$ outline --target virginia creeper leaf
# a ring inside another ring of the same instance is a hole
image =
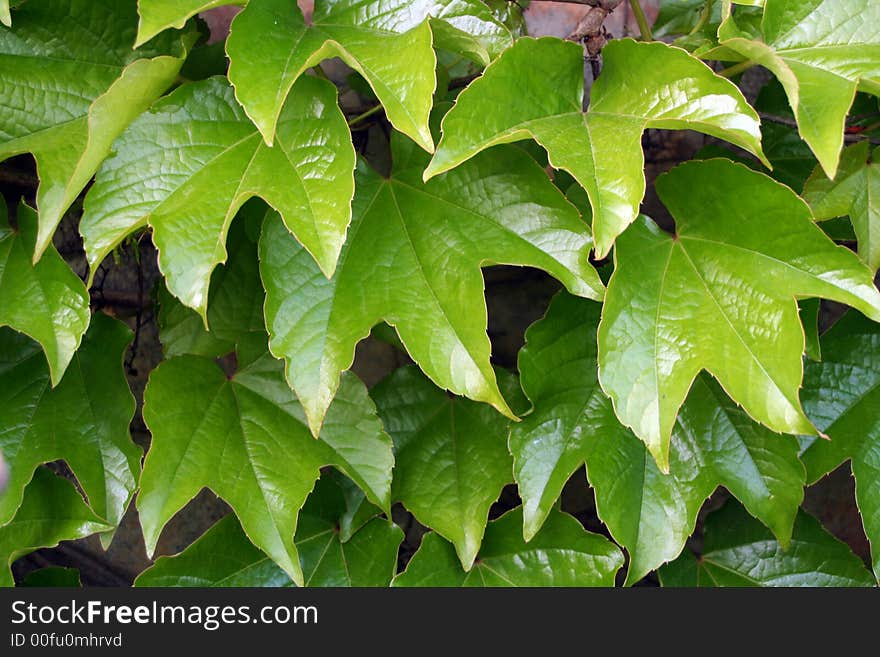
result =
[[[197,313],[171,295],[164,286],[160,286],[157,296],[159,304],[159,337],[166,358],[185,354],[218,357],[242,348],[250,335],[262,342],[258,355],[265,351],[263,315],[264,294],[258,270],[257,240],[266,210],[261,201],[251,201],[244,206],[230,227],[227,242],[228,259],[226,263],[217,267],[212,274],[207,303],[208,331]],[[240,363],[243,353],[238,353]]]
[[[115,138],[172,84],[196,35],[169,35],[145,48],[132,51],[137,16],[135,0],[46,0],[24,3],[16,12],[15,28],[0,31],[0,159],[30,151],[37,161],[40,184],[37,195],[39,225],[33,254],[35,261],[48,248],[58,223],[109,154]]]
[[[578,521],[567,514],[557,511],[551,513],[541,531],[528,543],[524,542],[521,534],[522,512],[518,507],[488,524],[479,555],[469,572],[464,571],[452,545],[433,532],[424,535],[419,549],[410,561],[405,571],[394,578],[392,587],[482,587],[613,586],[615,575],[623,564],[622,554],[615,545],[602,536],[585,531]]]
[[[665,234],[651,220],[643,219],[620,237],[599,330],[599,376],[602,387],[614,402],[617,416],[644,441],[664,472],[669,470],[669,438],[678,411],[696,375],[705,368],[749,415],[774,431],[815,435],[816,431],[803,412],[798,396],[803,370],[804,337],[795,297],[821,297],[849,304],[880,322],[880,295],[873,284],[870,270],[851,252],[834,244],[814,223],[809,208],[790,189],[749,168],[723,159],[685,163],[656,180],[656,190],[676,221],[676,235]],[[731,202],[725,192],[732,189],[747,190]]]
[[[737,88],[684,51],[661,43],[639,43],[629,39],[613,40],[603,50],[603,73],[592,87],[589,111],[583,113],[583,51],[579,45],[552,38],[523,38],[486,69],[485,73],[460,94],[455,106],[443,119],[443,135],[436,154],[425,172],[426,179],[453,168],[489,146],[531,138],[546,148],[551,166],[568,171],[589,194],[593,212],[593,229],[597,256],[605,257],[616,237],[635,219],[645,190],[644,165],[641,138],[647,128],[694,129],[729,141],[761,157],[759,119]]]
[[[710,514],[705,523],[703,552],[698,559],[688,550],[678,559],[660,569],[659,576],[663,586],[710,587],[732,586],[737,587],[793,587],[798,586],[819,587],[864,587],[873,585],[871,576],[859,558],[853,554],[849,547],[828,533],[815,518],[802,511],[797,516],[790,546],[784,549],[764,526],[752,519],[742,507],[729,500],[721,509]]]
[[[463,568],[469,571],[480,548],[491,505],[498,499],[504,486],[513,482],[511,458],[506,443],[508,420],[489,406],[461,398],[452,398],[422,375],[415,366],[398,369],[371,391],[384,425],[395,444],[395,472],[392,493],[394,499],[401,502],[422,523],[453,543]]]
[[[44,547],[53,547],[63,540],[72,540],[112,529],[111,525],[97,516],[83,501],[73,484],[41,467],[35,473],[25,492],[21,506],[9,522],[0,526],[0,559],[2,563],[0,570],[0,587],[12,587],[14,583],[10,567],[17,558]]]
[[[301,511],[295,541],[300,555],[306,586],[388,586],[395,571],[398,547],[403,537],[401,530],[388,521],[376,518],[370,521],[347,542],[343,542],[337,525],[345,507],[342,490],[335,484],[325,485],[325,472]],[[234,515],[230,514],[217,523],[184,551],[174,557],[162,557],[137,578],[136,586],[162,587],[169,586],[214,587],[275,587],[294,586],[288,575],[250,542]]]
[[[539,267],[559,279],[574,294],[601,299],[604,286],[586,259],[592,241],[587,226],[532,158],[515,148],[497,149],[426,185],[420,178],[428,156],[397,134],[393,140],[394,172],[386,179],[363,163],[358,166],[352,226],[334,277],[327,281],[301,247],[284,232],[277,218],[267,218],[260,244],[261,272],[267,292],[265,315],[273,353],[287,361],[287,378],[301,400],[315,434],[337,387],[339,373],[352,364],[355,346],[381,319],[394,326],[411,356],[437,385],[474,400],[488,402],[507,415],[513,415],[496,385],[495,375],[489,361],[490,346],[480,267],[491,262]]]
[[[831,440],[817,440],[808,445],[802,456],[809,482],[816,481],[850,458],[856,482],[856,497],[866,534],[871,544],[874,571],[880,581],[880,326],[851,311],[822,336],[823,362],[808,362],[805,368],[803,396],[805,410],[818,428],[828,435]]]
[[[350,218],[350,201],[353,191],[354,152],[345,120],[337,104],[335,87],[330,82],[303,76],[281,116],[276,146],[268,148],[234,99],[231,87],[221,77],[183,86],[154,105],[152,109],[135,121],[115,144],[116,155],[105,162],[85,200],[85,211],[80,227],[92,273],[107,254],[128,234],[150,222],[160,254],[159,263],[171,292],[205,318],[211,270],[226,259],[226,230],[239,207],[250,197],[260,196],[280,212],[285,222],[327,275],[333,272]]]
[[[793,437],[779,436],[751,421],[707,376],[696,380],[673,430],[670,448],[670,475],[662,474],[643,443],[617,421],[610,401],[599,387],[597,376],[596,333],[601,309],[600,305],[561,293],[552,303],[544,319],[529,327],[519,361],[522,387],[534,403],[534,411],[510,429],[510,448],[515,460],[515,473],[524,508],[524,539],[531,540],[551,512],[568,478],[586,462],[588,479],[595,490],[598,515],[630,556],[627,583],[632,583],[679,554],[694,527],[702,503],[722,484],[740,498],[752,514],[769,526],[784,544],[788,541],[797,510],[803,498],[804,469],[798,458],[798,443]]]
[[[9,326],[35,339],[42,347],[49,369],[53,387],[61,380],[89,325],[90,318],[88,293],[82,282],[51,245],[43,260],[32,265],[32,256],[38,229],[37,213],[23,203],[18,206],[16,230],[10,226],[5,202],[0,204],[0,326]]]
[[[36,344],[22,335],[6,329],[0,330],[0,448],[10,467],[9,487],[0,497],[0,525],[10,520],[21,502],[25,487],[40,464],[63,458],[72,469],[96,514],[114,526],[119,522],[135,489],[142,452],[130,439],[129,425],[135,410],[135,402],[125,378],[122,361],[132,334],[124,324],[97,312],[64,377],[56,387],[51,387],[50,374]]]
[[[821,170],[817,168],[804,187],[803,197],[811,207],[818,221],[849,215],[858,240],[859,254],[875,273],[880,267],[880,162],[873,162],[880,154],[880,148],[872,153],[870,143],[865,141],[852,145],[843,151],[836,177],[832,180],[827,178]]]
[[[762,40],[740,32],[735,22],[736,14],[723,23],[719,31],[719,37],[724,46],[769,69],[783,85],[796,118],[800,135],[810,146],[828,177],[835,178],[841,149],[843,144],[845,119],[858,89],[880,96],[880,32],[875,28],[880,20],[880,5],[874,0],[772,0],[766,3],[761,24]]]
[[[152,372],[145,393],[144,418],[153,435],[153,442],[144,464],[138,506],[148,552],[154,551],[162,528],[170,518],[204,487],[208,487],[231,505],[253,543],[280,565],[299,585],[304,581],[294,541],[298,513],[324,465],[336,465],[356,481],[372,502],[389,511],[392,460],[391,441],[385,433],[363,385],[353,374],[344,377],[318,441],[313,438],[306,427],[302,409],[284,379],[281,363],[267,354],[228,377],[210,358],[184,356],[167,360]]]
[[[183,28],[187,20],[197,14],[217,7],[229,5],[245,5],[248,0],[138,0],[138,12],[140,17],[137,33],[136,45],[140,46],[153,38],[161,32],[168,28]]]
[[[383,106],[390,123],[428,151],[434,151],[429,121],[435,84],[435,58],[432,42],[466,52],[487,65],[491,53],[497,53],[513,41],[509,31],[494,19],[489,9],[477,0],[354,0],[316,1],[311,23],[306,22],[295,0],[252,0],[234,20],[227,46],[230,63],[229,77],[236,89],[236,96],[259,129],[268,144],[272,143],[279,113],[291,86],[309,68],[330,57],[339,57],[367,80]],[[444,20],[429,22],[429,16]]]

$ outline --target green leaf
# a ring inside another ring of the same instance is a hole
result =
[[[870,142],[864,141],[849,147],[843,151],[836,177],[831,181],[818,167],[806,182],[803,197],[811,207],[818,221],[849,215],[858,240],[859,255],[875,273],[880,267],[880,163],[873,162],[880,154],[880,148],[872,152]]]
[[[168,28],[183,28],[187,20],[199,13],[217,7],[229,5],[245,5],[248,0],[138,0],[138,11],[140,18],[135,46],[140,46],[149,41],[161,32]]]
[[[821,304],[819,299],[813,298],[799,301],[799,311],[802,327],[803,325],[805,336],[805,353],[807,357],[815,361],[821,361],[821,347],[819,333],[819,316]]]
[[[756,587],[869,587],[873,584],[871,576],[861,561],[849,548],[826,531],[815,518],[803,512],[799,513],[795,522],[791,543],[787,548],[783,548],[766,528],[751,518],[741,506],[729,500],[721,509],[709,515],[705,524],[703,552],[698,559],[691,552],[686,552],[677,560],[660,569],[659,574],[662,585],[669,587]]]
[[[325,484],[328,476],[325,472],[300,513],[300,521],[295,540],[300,556],[307,586],[388,586],[395,571],[398,547],[403,537],[401,530],[386,520],[372,519],[347,542],[341,540],[338,524],[345,508],[343,491],[337,483]],[[135,585],[143,587],[280,587],[295,586],[288,575],[250,542],[233,514],[221,520],[181,553],[172,557],[160,557],[155,564],[137,578]]]
[[[145,393],[144,418],[154,438],[145,462],[138,505],[148,553],[154,551],[162,528],[170,518],[204,487],[208,487],[230,504],[251,540],[283,568],[298,584],[304,581],[293,539],[299,512],[323,465],[336,465],[357,482],[371,501],[389,512],[392,459],[391,439],[385,434],[363,384],[353,375],[345,376],[318,441],[309,434],[302,409],[283,378],[282,364],[267,354],[230,376],[208,358],[184,356],[167,360],[152,372]]]
[[[12,23],[11,19],[10,8],[9,0],[0,0],[0,22],[7,27],[11,27]]]
[[[0,204],[0,326],[9,326],[33,338],[42,346],[49,368],[53,387],[61,380],[89,325],[89,297],[85,286],[51,245],[42,260],[32,265],[32,256],[38,229],[37,213],[22,202],[17,209],[17,230],[10,226],[5,202]]]
[[[59,588],[81,588],[80,571],[74,568],[58,567],[48,567],[33,571],[26,576],[22,582],[22,587]]]
[[[159,263],[171,292],[205,318],[211,271],[226,259],[226,234],[234,214],[249,197],[260,196],[280,212],[285,222],[327,275],[333,272],[350,218],[350,201],[353,191],[354,152],[345,120],[337,104],[335,87],[330,82],[303,76],[281,116],[276,147],[268,148],[234,99],[232,89],[221,77],[182,86],[134,122],[115,145],[116,155],[105,162],[85,200],[85,211],[80,227],[93,276],[97,266],[126,235],[150,222],[160,254]]]
[[[524,511],[523,535],[527,541],[537,534],[572,474],[586,462],[588,480],[595,490],[598,514],[618,542],[630,553],[627,583],[632,583],[679,554],[694,527],[701,505],[721,484],[743,501],[751,513],[770,527],[783,543],[788,542],[797,509],[803,498],[804,469],[797,456],[798,444],[794,438],[778,436],[751,421],[707,376],[696,380],[673,430],[670,448],[670,475],[662,474],[643,443],[617,421],[610,401],[598,386],[596,334],[601,306],[561,293],[552,303],[545,318],[529,327],[519,361],[522,387],[535,404],[533,412],[511,428],[509,440]]]
[[[453,543],[463,567],[470,570],[481,544],[491,506],[499,497],[504,486],[513,482],[511,458],[506,443],[508,421],[491,407],[462,398],[452,398],[422,375],[416,367],[404,367],[397,370],[371,391],[383,423],[395,444],[395,470],[392,494],[394,499],[401,502],[422,523]]]
[[[827,434],[830,440],[816,440],[808,445],[802,455],[809,483],[816,481],[848,459],[852,461],[852,468],[856,481],[856,496],[866,534],[871,543],[874,571],[880,581],[880,413],[880,326],[851,311],[835,324],[822,338],[823,361],[806,363],[802,396],[806,412],[820,430]]]
[[[339,57],[366,79],[384,107],[386,115],[394,127],[410,137],[426,150],[434,151],[429,121],[435,84],[436,58],[432,47],[435,40],[442,46],[463,51],[484,64],[513,41],[509,31],[493,17],[488,8],[477,0],[384,0],[369,3],[359,0],[317,1],[311,23],[306,22],[295,0],[252,0],[233,22],[227,47],[230,63],[229,77],[236,89],[236,96],[259,129],[268,145],[272,143],[280,110],[294,82],[309,68],[330,57]]]
[[[425,172],[426,179],[449,170],[490,146],[532,138],[547,150],[551,166],[568,171],[589,194],[593,212],[593,230],[598,258],[607,255],[615,239],[636,217],[645,190],[644,161],[640,138],[647,128],[692,129],[730,141],[761,157],[759,118],[736,87],[684,51],[661,43],[639,43],[629,39],[611,41],[603,50],[603,74],[592,87],[589,111],[583,114],[583,53],[580,45],[551,38],[523,38],[486,69],[485,73],[460,94],[455,106],[443,119],[443,136],[433,159]]]
[[[871,273],[855,254],[834,244],[814,223],[809,208],[790,189],[742,165],[719,159],[686,163],[657,179],[656,190],[676,221],[676,236],[666,234],[645,218],[620,237],[615,254],[616,267],[609,284],[598,336],[600,384],[614,402],[617,416],[644,441],[664,472],[669,470],[669,438],[678,411],[696,375],[705,368],[750,416],[776,432],[815,435],[815,429],[803,412],[797,393],[802,377],[805,342],[795,297],[821,297],[849,304],[880,322],[880,294],[873,285]],[[731,203],[727,191],[742,190]]]
[[[282,587],[293,586],[293,582],[287,574],[261,551],[251,543],[234,514],[229,514],[215,524],[178,555],[159,557],[154,564],[139,575],[135,581],[135,587]]]
[[[835,177],[844,137],[845,119],[858,89],[880,96],[880,32],[874,28],[880,21],[880,5],[874,0],[776,0],[766,4],[761,25],[763,40],[754,39],[740,32],[735,23],[735,15],[720,26],[719,37],[723,45],[769,69],[783,85],[797,120],[800,135],[810,146],[829,178]]]
[[[277,218],[267,218],[260,244],[261,272],[267,293],[265,318],[271,337],[271,352],[287,361],[287,379],[302,401],[313,432],[317,433],[342,371],[351,366],[356,343],[369,334],[370,328],[382,320],[394,326],[412,358],[437,385],[474,400],[488,402],[507,415],[513,415],[498,388],[489,360],[490,344],[486,331],[487,316],[480,267],[494,262],[539,267],[559,279],[574,294],[601,299],[604,288],[587,258],[591,242],[588,228],[534,160],[516,148],[497,149],[440,178],[422,184],[421,176],[427,156],[399,135],[393,138],[394,172],[386,179],[363,163],[358,166],[352,226],[334,277],[327,281],[301,247],[285,233]]]
[[[33,479],[28,486],[21,505],[14,517],[0,528],[0,558],[4,564],[0,571],[0,586],[11,587],[14,583],[10,567],[17,558],[44,547],[53,547],[63,540],[73,540],[113,528],[100,518],[86,505],[74,486],[69,482],[45,469],[41,468],[34,473]]]
[[[62,216],[89,182],[103,160],[110,154],[113,142],[135,118],[148,108],[173,82],[196,35],[190,33],[164,38],[146,48],[132,51],[136,21],[135,0],[48,0],[24,3],[16,12],[15,28],[0,31],[0,160],[29,151],[36,158],[41,182],[36,196],[40,217],[33,257],[36,261],[49,246]]]
[[[510,586],[529,587],[569,586],[580,587],[613,587],[615,575],[623,564],[623,558],[618,548],[604,537],[585,531],[577,520],[565,513],[554,511],[548,518],[542,531],[529,543],[524,542],[521,535],[522,511],[518,508],[489,523],[478,558],[469,572],[464,571],[452,545],[433,532],[424,535],[420,548],[412,558],[405,571],[394,578],[392,587],[506,587]]]
[[[118,524],[135,490],[142,452],[130,439],[129,426],[136,406],[124,375],[122,360],[132,334],[125,325],[98,312],[92,319],[92,324],[61,382],[52,389],[48,369],[35,343],[7,329],[0,332],[0,448],[11,470],[8,488],[0,497],[0,525],[10,520],[21,502],[25,487],[39,464],[64,459],[74,472],[95,513],[114,527]]]
[[[212,274],[208,297],[208,331],[197,313],[172,296],[164,286],[160,286],[157,296],[159,304],[159,336],[165,358],[188,354],[212,357],[220,357],[235,351],[237,344],[241,349],[250,338],[260,342],[260,352],[265,351],[263,313],[264,293],[260,279],[258,267],[257,241],[263,219],[266,213],[265,205],[259,201],[251,201],[244,206],[230,227],[227,242],[228,259],[225,264],[217,267]]]

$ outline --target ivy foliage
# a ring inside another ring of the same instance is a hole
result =
[[[107,545],[133,501],[153,565],[137,577],[138,586],[603,586],[659,581],[663,586],[876,586],[880,578],[880,255],[880,177],[875,150],[880,124],[880,5],[871,0],[664,1],[653,41],[614,38],[604,45],[598,78],[578,42],[525,36],[520,7],[496,0],[318,0],[305,12],[295,0],[59,0],[0,2],[0,161],[30,153],[39,179],[29,198],[0,205],[0,448],[11,475],[0,500],[0,585],[14,585],[11,562],[37,549],[98,533]],[[140,340],[140,305],[134,333],[106,314],[94,281],[126,244],[155,244],[160,277],[152,300],[163,356],[136,400],[126,380],[125,355]],[[562,288],[526,334],[515,368],[499,361],[483,270],[495,264],[539,269]],[[846,462],[852,470],[867,552],[858,555],[802,509],[806,488]],[[177,555],[154,556],[168,522],[206,487],[226,502],[231,512]],[[647,185],[645,149],[673,129],[702,133],[707,147]],[[371,333],[409,362],[369,389],[352,369],[359,344]],[[242,4],[224,44],[208,45],[200,11]],[[566,507],[567,490],[583,491],[582,468],[595,505],[593,523]],[[776,77],[750,102],[738,75],[760,65]],[[53,244],[63,220],[79,231],[86,260]],[[25,582],[78,584],[77,573],[48,570]],[[143,419],[151,438],[145,455],[131,438],[132,418]],[[700,511],[721,487],[726,503],[703,520]],[[650,190],[667,210],[644,201]]]

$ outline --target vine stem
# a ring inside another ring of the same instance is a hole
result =
[[[718,71],[718,75],[728,78],[732,77],[757,65],[758,63],[752,60],[747,60]]]
[[[347,122],[349,126],[351,126],[377,113],[383,109],[383,107],[381,104],[377,104],[377,105],[354,117]]]
[[[639,27],[641,39],[644,41],[652,41],[653,37],[650,25],[649,25],[645,14],[640,4],[639,0],[630,0],[629,3],[634,14]]]

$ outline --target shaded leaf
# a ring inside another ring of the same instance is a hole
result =
[[[583,114],[583,51],[579,45],[552,38],[523,38],[486,69],[485,73],[460,94],[454,108],[443,118],[443,135],[436,154],[425,172],[426,179],[451,169],[490,146],[531,138],[546,148],[551,166],[568,171],[589,194],[593,212],[593,230],[598,258],[607,255],[616,237],[635,219],[645,190],[644,165],[641,138],[647,128],[692,129],[730,141],[761,157],[759,120],[738,89],[685,51],[659,43],[639,43],[629,39],[611,41],[603,50],[603,73],[592,87],[589,111]]]
[[[138,506],[148,552],[154,552],[161,530],[171,517],[204,487],[208,487],[230,504],[251,540],[300,584],[304,578],[294,542],[298,513],[318,477],[322,466],[334,464],[355,480],[372,502],[389,511],[392,459],[390,438],[384,433],[363,384],[352,374],[344,377],[318,441],[307,430],[302,409],[283,378],[282,364],[266,354],[229,377],[212,360],[188,355],[164,361],[151,375],[145,394],[144,418],[154,439],[145,461]]]
[[[880,267],[880,163],[873,162],[880,154],[880,148],[872,152],[870,143],[865,141],[852,145],[843,151],[836,177],[832,180],[827,178],[818,167],[804,186],[803,198],[810,205],[817,220],[820,221],[848,215],[851,221],[858,240],[859,255],[875,273]]]
[[[508,420],[491,407],[462,398],[453,398],[437,387],[413,366],[398,369],[371,391],[384,425],[395,444],[395,469],[392,493],[394,499],[401,502],[422,523],[453,543],[463,567],[469,570],[480,548],[491,505],[498,499],[504,486],[513,482],[511,458],[506,443]]]
[[[304,76],[281,115],[276,146],[268,148],[233,97],[232,89],[223,78],[215,78],[182,86],[134,122],[115,145],[116,154],[105,162],[85,200],[85,211],[80,227],[93,276],[98,263],[127,235],[150,222],[159,253],[159,264],[171,293],[205,317],[211,271],[226,259],[225,237],[234,214],[249,197],[260,196],[280,212],[286,224],[328,276],[334,269],[350,218],[350,201],[353,191],[354,152],[345,120],[336,103],[336,89],[330,82]]]
[[[784,550],[766,528],[751,518],[741,506],[730,501],[719,510],[709,515],[706,522],[703,552],[698,559],[691,552],[686,552],[676,561],[659,570],[662,586],[713,587],[750,587],[754,586],[769,587],[864,587],[873,585],[871,576],[861,561],[849,548],[826,531],[815,518],[803,512],[798,513],[790,546]]]
[[[559,511],[552,512],[540,533],[528,543],[523,542],[521,530],[522,514],[518,507],[489,524],[478,558],[469,572],[464,571],[452,545],[433,532],[425,535],[419,549],[410,561],[405,571],[394,578],[392,587],[482,587],[613,586],[615,574],[624,563],[619,548],[602,536],[588,532],[572,517]]]
[[[815,435],[816,430],[804,414],[798,396],[803,370],[804,337],[795,297],[823,297],[852,305],[880,322],[880,294],[873,285],[871,273],[851,251],[835,245],[814,223],[809,208],[788,188],[744,166],[723,160],[689,162],[658,178],[655,189],[676,220],[676,235],[665,234],[652,222],[644,218],[620,238],[615,253],[616,269],[610,280],[598,336],[600,383],[615,403],[616,415],[646,443],[663,471],[668,471],[669,439],[676,415],[696,375],[705,368],[751,416],[775,432]],[[747,190],[730,203],[724,193],[728,189]]]
[[[534,403],[534,411],[510,429],[510,448],[515,460],[515,474],[523,502],[524,538],[531,539],[540,529],[572,474],[586,462],[588,480],[595,490],[598,515],[630,556],[627,580],[631,584],[680,553],[688,536],[693,532],[701,504],[722,484],[745,503],[750,512],[771,528],[783,543],[788,542],[797,509],[803,498],[804,469],[797,457],[798,445],[794,438],[775,434],[751,421],[708,376],[698,378],[679,414],[670,442],[670,475],[662,474],[643,443],[617,421],[610,401],[599,387],[597,376],[596,334],[601,306],[561,293],[552,303],[545,317],[528,329],[519,360],[522,387]]]
[[[81,588],[80,573],[76,568],[57,567],[48,567],[33,571],[24,578],[21,585],[25,587],[58,588]]]
[[[11,587],[14,583],[10,566],[18,558],[43,547],[53,547],[63,540],[73,540],[114,528],[99,517],[86,505],[74,486],[69,482],[40,467],[36,472],[26,491],[21,506],[10,521],[0,527],[0,555],[3,565],[0,569],[0,586]]]
[[[49,371],[36,345],[25,337],[6,329],[0,331],[0,449],[9,466],[10,476],[7,489],[0,497],[0,525],[11,519],[23,498],[25,487],[39,464],[62,459],[70,466],[96,514],[115,527],[119,522],[135,490],[142,452],[130,439],[129,424],[135,412],[135,401],[128,387],[122,364],[131,333],[125,325],[97,312],[64,377],[56,387],[51,387]]]
[[[50,372],[52,385],[57,385],[62,378],[89,325],[90,318],[88,293],[82,282],[63,260],[54,247],[50,246],[44,258],[34,266],[31,259],[38,229],[37,213],[23,203],[19,205],[17,215],[17,229],[13,229],[8,222],[6,204],[0,202],[0,326],[9,326],[35,339],[42,347]]]
[[[104,159],[110,154],[113,141],[172,84],[195,37],[191,32],[158,40],[149,47],[132,51],[137,16],[135,0],[46,0],[24,3],[16,12],[16,21],[13,29],[0,29],[0,160],[25,152],[34,154],[41,182],[36,195],[40,221],[32,254],[37,260],[49,246],[63,215],[88,183]]]
[[[560,280],[575,294],[601,299],[604,287],[586,259],[591,243],[588,227],[534,161],[516,148],[497,149],[438,179],[422,184],[421,175],[427,156],[399,135],[394,135],[394,173],[386,179],[363,163],[358,166],[352,226],[335,275],[327,281],[302,248],[286,234],[278,218],[267,218],[260,244],[261,273],[267,292],[265,315],[273,354],[286,359],[288,380],[302,401],[313,432],[317,433],[342,371],[351,365],[356,343],[368,335],[372,326],[383,320],[394,326],[412,358],[437,385],[478,401],[488,402],[507,415],[512,414],[498,389],[490,362],[490,344],[486,331],[487,318],[480,267],[492,263],[527,265],[543,269]]]
[[[806,412],[820,430],[827,434],[830,440],[815,440],[808,444],[802,455],[809,482],[814,482],[847,460],[851,460],[853,473],[856,480],[856,496],[865,532],[871,544],[874,571],[880,580],[880,326],[851,310],[822,337],[822,363],[806,363],[802,395]]]
[[[344,513],[343,492],[335,482],[325,486],[325,473],[301,511],[295,542],[298,549],[307,586],[388,586],[395,571],[398,546],[404,536],[398,527],[382,519],[372,519],[347,542],[342,542],[337,527],[340,513]],[[145,587],[187,586],[192,587],[274,587],[295,586],[288,575],[250,542],[234,515],[230,514],[218,522],[184,551],[172,557],[162,557],[137,578],[135,585]]]

